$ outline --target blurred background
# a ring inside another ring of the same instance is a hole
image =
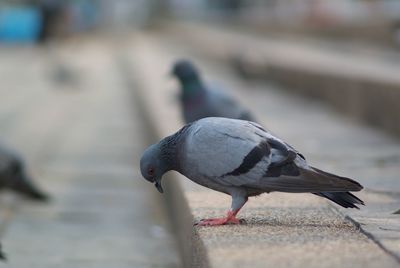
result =
[[[395,0],[342,0],[336,1],[314,0],[302,0],[298,1],[290,0],[277,1],[271,0],[220,0],[216,1],[194,0],[159,0],[143,1],[139,0],[131,1],[118,0],[114,2],[98,0],[75,0],[67,1],[55,0],[31,1],[17,0],[13,1],[1,0],[1,41],[26,41],[43,40],[49,37],[58,37],[67,36],[75,33],[129,27],[138,27],[157,23],[160,18],[169,18],[193,20],[214,20],[220,23],[234,24],[238,26],[247,27],[260,33],[295,34],[313,37],[319,37],[337,41],[353,40],[370,42],[375,44],[396,46],[400,41],[399,32],[400,24],[400,4]]]
[[[139,174],[139,156],[148,144],[157,140],[153,118],[162,118],[160,125],[171,133],[184,124],[178,102],[179,84],[167,75],[177,59],[188,58],[197,66],[206,80],[216,81],[263,123],[324,168],[356,177],[367,188],[375,191],[399,193],[400,129],[400,1],[391,0],[81,0],[0,0],[0,144],[17,152],[25,161],[28,171],[41,187],[52,196],[51,203],[43,205],[29,202],[4,191],[0,197],[0,234],[4,251],[9,255],[11,267],[52,267],[72,264],[76,267],[152,267],[181,267],[185,246],[176,239],[169,201],[161,197]],[[399,209],[398,201],[389,210]]]

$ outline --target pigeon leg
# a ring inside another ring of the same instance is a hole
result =
[[[231,209],[227,212],[227,216],[223,218],[203,219],[199,222],[194,225],[203,226],[215,226],[229,224],[240,224],[240,220],[236,218],[236,216],[240,210],[244,205],[247,202],[248,198],[243,196],[233,196]]]

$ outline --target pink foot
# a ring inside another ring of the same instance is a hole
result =
[[[203,226],[216,226],[230,224],[240,224],[240,220],[236,218],[234,213],[231,211],[229,211],[227,216],[223,218],[205,219],[204,219],[194,225]]]

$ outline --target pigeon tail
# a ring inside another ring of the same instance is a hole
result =
[[[359,191],[363,189],[363,186],[356,181],[349,178],[340,176],[330,173],[321,170],[314,167],[311,167],[313,171],[315,171],[318,176],[327,178],[327,179],[335,181],[336,183],[340,183],[341,186],[345,188],[343,191],[331,191],[334,192],[340,192],[355,191]]]
[[[323,192],[319,193],[314,193],[314,194],[328,199],[345,208],[354,208],[359,209],[359,208],[356,204],[364,205],[364,202],[360,199],[351,193],[349,192]]]
[[[364,187],[357,182],[349,178],[338,176],[318,169],[313,167],[303,168],[291,163],[287,163],[280,167],[273,167],[264,175],[268,178],[264,183],[265,187],[277,191],[299,193],[303,192],[318,193],[323,193],[327,192],[331,193],[335,192],[340,193],[358,191],[362,190]],[[272,174],[268,174],[271,170]]]
[[[19,193],[27,198],[31,200],[42,202],[46,202],[49,200],[49,196],[28,180],[19,180],[17,184],[12,187],[13,190]]]
[[[2,250],[2,244],[0,244],[0,261],[6,262],[7,260],[6,254],[4,254],[4,252]]]

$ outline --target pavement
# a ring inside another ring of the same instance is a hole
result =
[[[101,38],[88,39],[70,40],[63,44],[41,48],[33,47],[1,47],[0,52],[0,95],[0,122],[1,142],[24,156],[31,174],[42,187],[52,195],[52,201],[48,204],[34,204],[7,193],[2,193],[0,201],[0,227],[3,249],[8,257],[7,263],[0,263],[1,267],[181,267],[176,243],[169,227],[169,222],[160,199],[141,177],[138,168],[139,158],[147,143],[147,132],[140,115],[134,104],[135,98],[120,72],[115,47]]]
[[[239,214],[247,223],[239,226],[197,227],[182,236],[191,236],[193,247],[192,254],[188,259],[194,267],[375,267],[399,267],[399,215],[393,214],[400,206],[400,186],[398,182],[400,151],[400,143],[383,132],[360,124],[348,118],[339,115],[321,103],[289,94],[274,84],[243,81],[221,62],[210,57],[205,59],[195,46],[182,42],[183,38],[177,38],[158,33],[146,34],[142,33],[133,38],[126,58],[131,59],[132,76],[136,78],[143,105],[160,138],[175,132],[182,126],[180,113],[176,98],[177,85],[169,81],[165,75],[176,58],[188,57],[195,60],[207,79],[221,83],[246,106],[250,108],[265,126],[304,153],[311,164],[327,171],[354,178],[365,186],[365,190],[356,194],[367,203],[360,211],[342,209],[326,200],[307,194],[294,194],[274,193],[251,199]],[[175,172],[174,176],[179,178],[176,187],[181,188],[188,203],[193,222],[203,218],[223,215],[230,205],[228,196],[197,186]]]
[[[210,54],[221,59],[225,57],[230,57],[234,54],[238,56],[247,54],[255,60],[266,61],[283,65],[288,65],[294,68],[306,69],[311,72],[317,72],[322,70],[327,70],[339,76],[350,77],[355,76],[365,80],[373,80],[398,84],[400,79],[397,74],[400,68],[399,60],[400,54],[395,50],[371,48],[367,49],[359,45],[344,44],[344,42],[310,40],[299,36],[262,35],[246,29],[227,24],[211,22],[200,23],[187,21],[181,22],[167,21],[162,24],[163,31],[181,42],[191,46],[204,54]]]

